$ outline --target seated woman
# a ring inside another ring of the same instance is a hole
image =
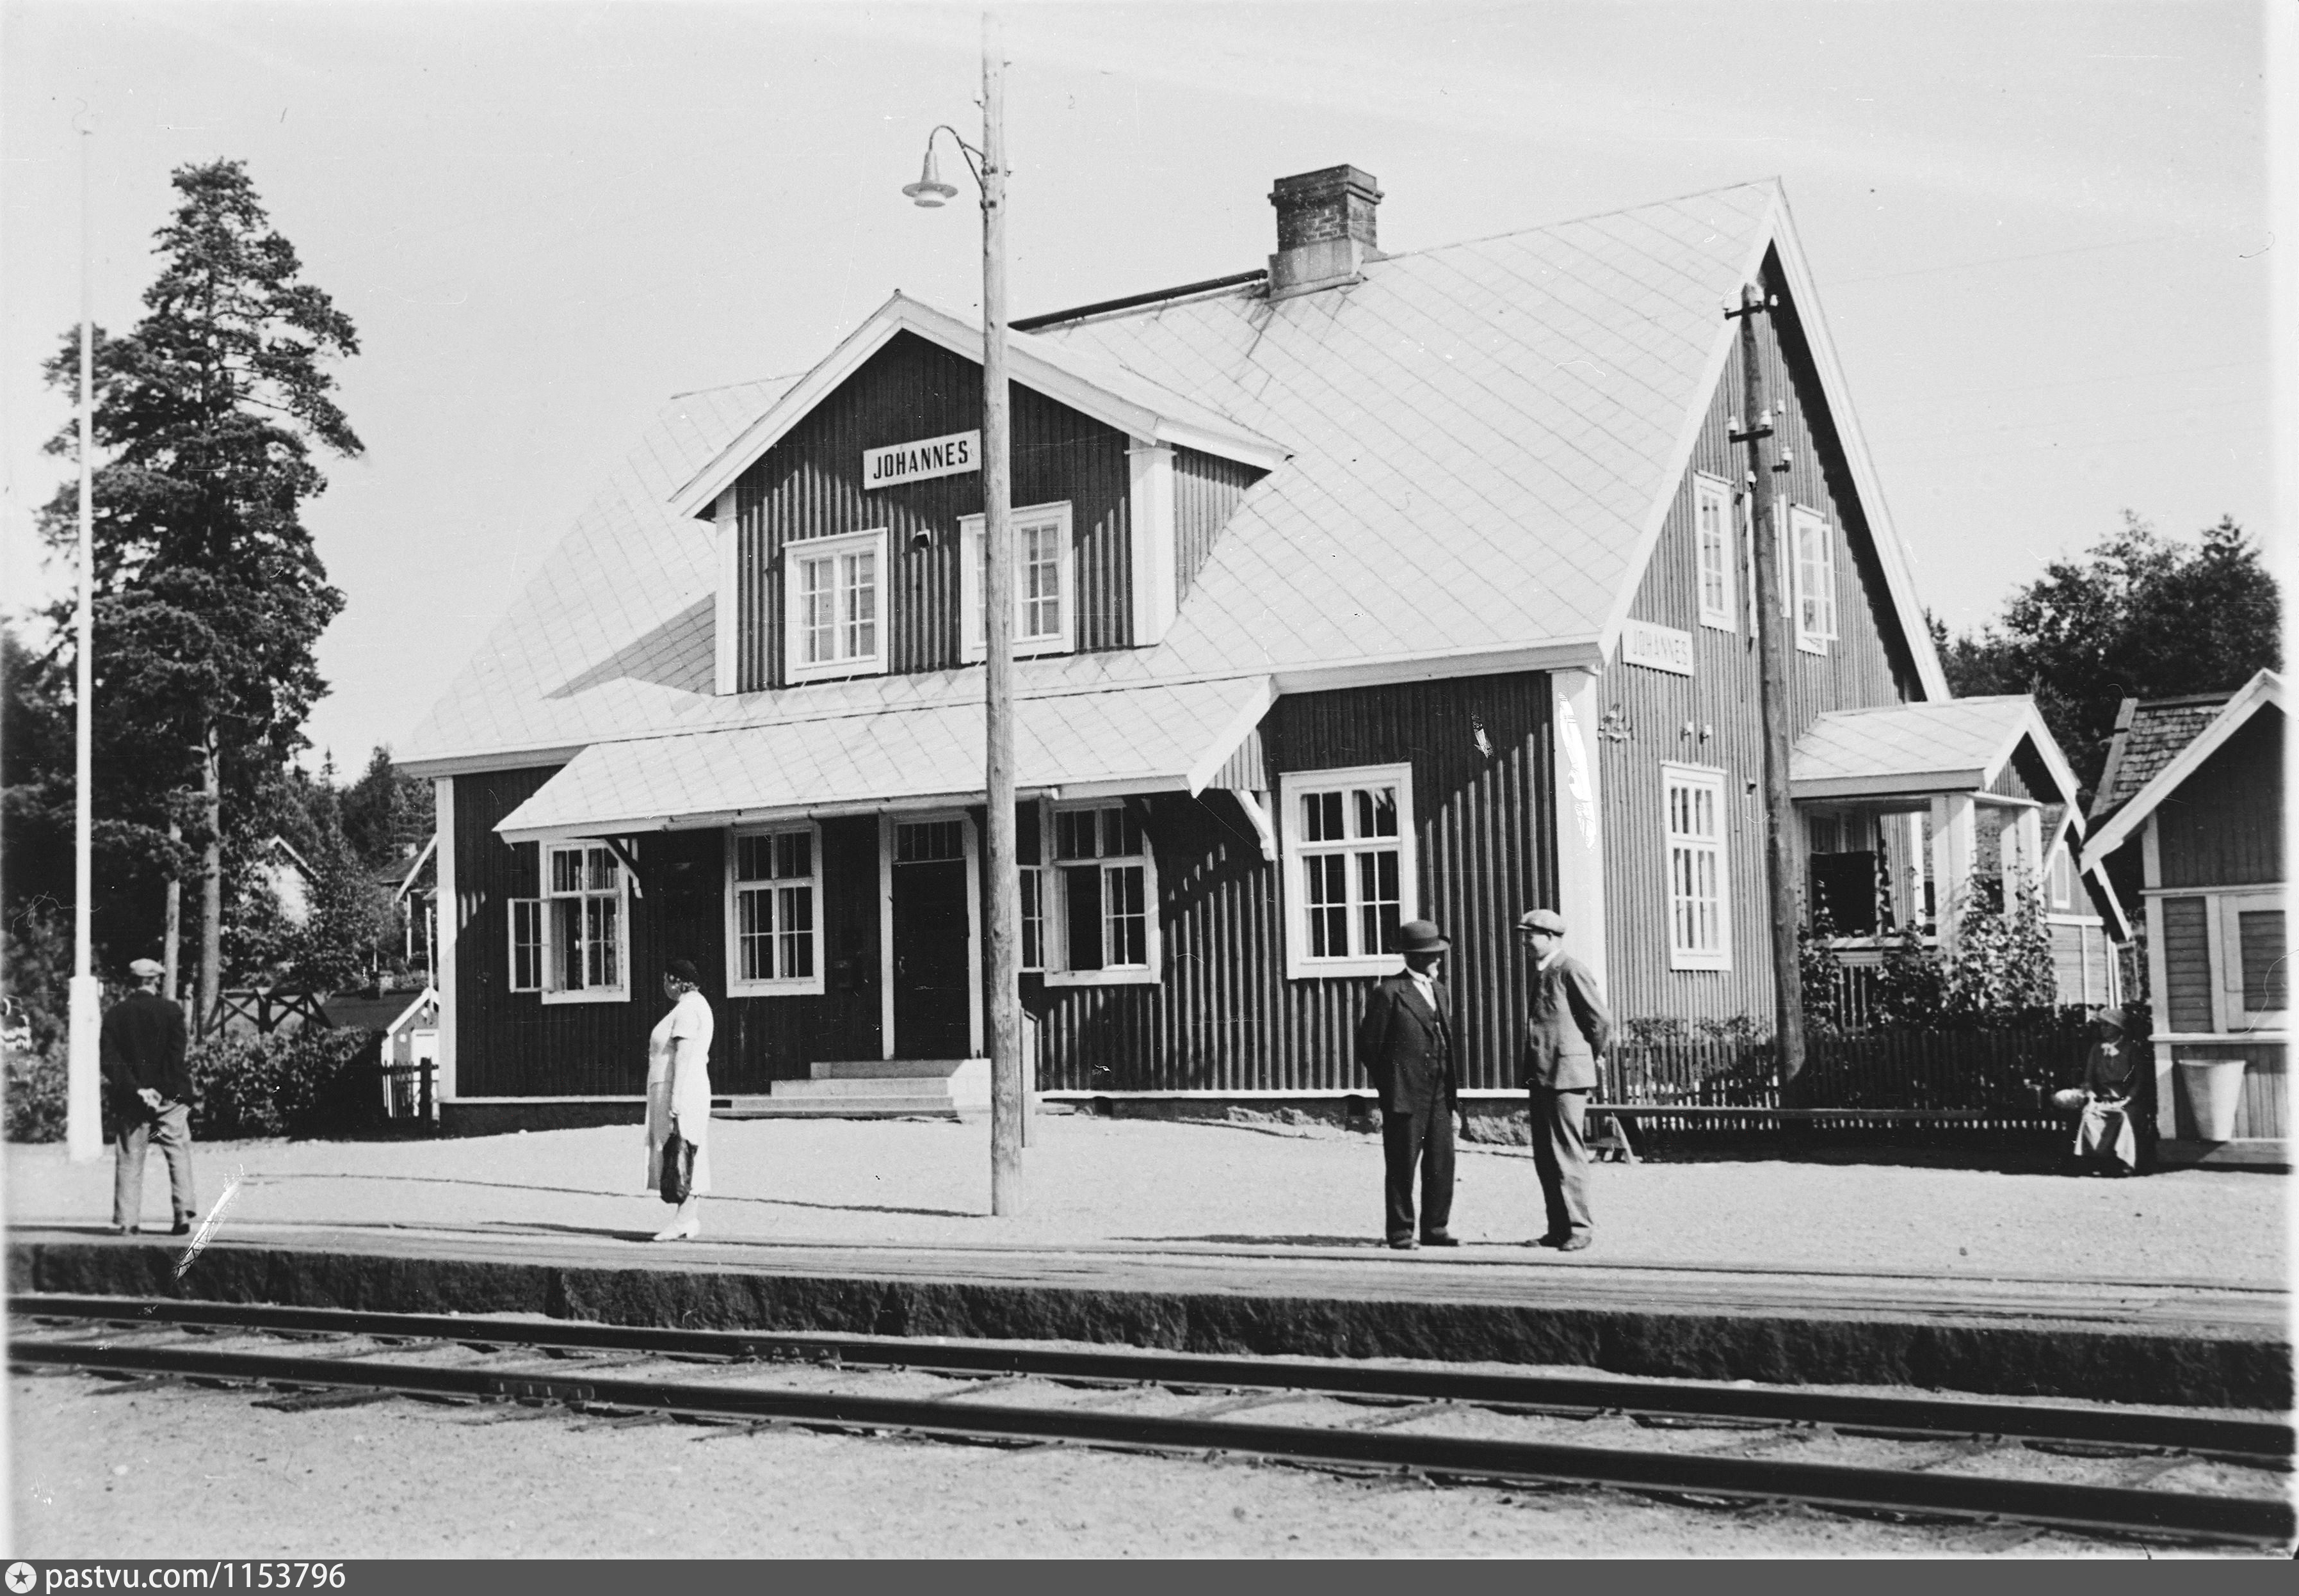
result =
[[[2095,1039],[2087,1057],[2083,1085],[2054,1093],[2056,1106],[2080,1113],[2074,1148],[2075,1156],[2104,1173],[2127,1174],[2136,1171],[2137,1140],[2131,1101],[2140,1050],[2127,1040],[2127,1018],[2121,1008],[2103,1009],[2093,1021]]]

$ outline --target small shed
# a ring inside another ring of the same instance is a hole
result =
[[[2156,1056],[2159,1157],[2164,1163],[2289,1165],[2287,1075],[2288,978],[2282,830],[2285,692],[2278,674],[2263,669],[2235,693],[2124,702],[2094,807],[2095,830],[2084,856],[2143,901]]]

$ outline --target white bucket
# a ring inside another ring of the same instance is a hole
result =
[[[2220,1143],[2233,1140],[2247,1062],[2239,1059],[2182,1059],[2177,1062],[2183,1090],[2198,1137],[2207,1142]]]

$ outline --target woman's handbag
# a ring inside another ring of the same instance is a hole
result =
[[[695,1145],[682,1138],[674,1127],[661,1145],[658,1190],[663,1201],[675,1205],[683,1203],[691,1193]]]

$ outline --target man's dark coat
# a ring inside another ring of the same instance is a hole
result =
[[[1457,1111],[1458,1074],[1449,990],[1440,979],[1432,984],[1437,1002],[1433,1011],[1409,975],[1402,973],[1384,978],[1374,989],[1357,1033],[1357,1055],[1377,1088],[1384,1112],[1408,1112],[1429,1101],[1434,1088],[1441,1084],[1448,1113]]]
[[[186,1022],[179,1008],[154,993],[138,990],[105,1012],[99,1035],[102,1076],[120,1104],[142,1110],[135,1095],[142,1087],[155,1090],[163,1101],[190,1101],[193,1089],[186,1061],[187,1043]]]

